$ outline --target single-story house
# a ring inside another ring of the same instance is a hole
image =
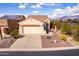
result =
[[[25,17],[22,15],[5,15],[1,17],[0,20],[0,35],[3,39],[4,38],[6,34],[4,32],[4,28],[9,28],[11,30],[15,28],[19,28],[19,26],[18,22],[25,20]]]
[[[29,15],[26,20],[19,22],[19,33],[22,34],[27,34],[34,33],[32,34],[37,33],[46,33],[44,30],[43,25],[46,21],[49,25],[50,23],[50,19],[45,15]],[[50,25],[49,26],[50,28]]]

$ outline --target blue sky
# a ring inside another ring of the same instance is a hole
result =
[[[21,14],[25,15],[36,14],[48,15],[49,17],[53,18],[65,16],[72,15],[78,15],[79,13],[79,4],[77,3],[0,3],[0,14]]]

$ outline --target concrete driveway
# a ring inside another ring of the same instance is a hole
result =
[[[17,39],[15,43],[9,48],[14,49],[15,49],[22,48],[20,49],[27,48],[42,48],[41,39],[41,35],[39,34],[27,34],[22,38]]]

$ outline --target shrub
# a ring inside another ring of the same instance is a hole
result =
[[[74,40],[78,42],[79,42],[79,25],[76,25],[75,28],[72,33],[73,33]]]
[[[9,28],[4,28],[4,30],[3,30],[5,34],[10,34],[10,32]]]
[[[55,21],[54,24],[57,28],[59,31],[62,27],[62,22],[58,21]]]
[[[76,32],[73,36],[75,41],[79,42],[79,32]]]
[[[67,41],[66,36],[64,35],[62,35],[60,36],[61,40],[66,41]]]
[[[68,24],[64,24],[62,28],[62,32],[68,35],[72,35],[72,27]]]
[[[54,28],[55,27],[54,22],[55,21],[50,21],[50,29]]]
[[[19,38],[18,30],[17,29],[13,29],[15,30],[12,30],[10,34],[12,37],[16,39]]]

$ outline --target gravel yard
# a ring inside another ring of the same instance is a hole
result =
[[[61,41],[60,36],[59,38],[58,34],[54,33],[56,34],[51,35],[50,37],[45,35],[43,35],[41,36],[42,48],[48,48],[61,47],[65,47],[68,46],[66,47],[71,46],[73,45],[66,41]]]
[[[0,48],[8,48],[17,40],[13,38],[5,38],[7,39],[2,39],[0,43]]]

